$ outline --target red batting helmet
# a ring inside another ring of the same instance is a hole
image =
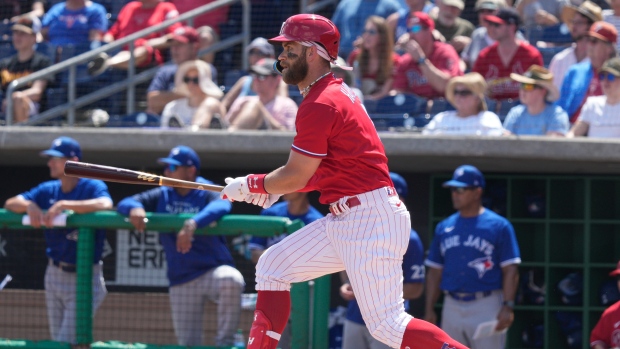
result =
[[[280,35],[269,40],[271,42],[304,41],[311,41],[319,43],[325,48],[331,59],[335,61],[338,57],[338,53],[340,34],[336,26],[328,19],[322,16],[313,14],[299,14],[289,17],[283,24],[280,31]]]

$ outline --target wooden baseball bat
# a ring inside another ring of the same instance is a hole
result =
[[[66,161],[64,168],[64,172],[67,176],[88,178],[120,183],[148,185],[173,187],[221,192],[224,187],[220,186],[181,180],[171,178],[127,169],[88,163],[71,161]]]

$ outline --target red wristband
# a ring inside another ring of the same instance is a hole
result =
[[[247,184],[250,192],[253,193],[268,194],[264,187],[264,181],[266,174],[251,174],[247,176]]]

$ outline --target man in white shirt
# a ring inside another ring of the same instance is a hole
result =
[[[550,62],[549,69],[554,76],[553,83],[560,90],[566,72],[573,64],[589,60],[587,56],[587,44],[588,38],[587,33],[590,27],[594,22],[602,20],[602,11],[600,7],[591,1],[585,1],[579,6],[568,5],[563,8],[562,15],[562,19],[569,29],[574,42],[571,46],[556,54]]]

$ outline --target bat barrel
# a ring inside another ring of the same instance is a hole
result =
[[[114,167],[93,164],[81,162],[67,161],[65,164],[64,171],[65,175],[69,176],[86,178],[99,179],[105,181],[133,184],[154,185],[160,185],[160,176]]]

